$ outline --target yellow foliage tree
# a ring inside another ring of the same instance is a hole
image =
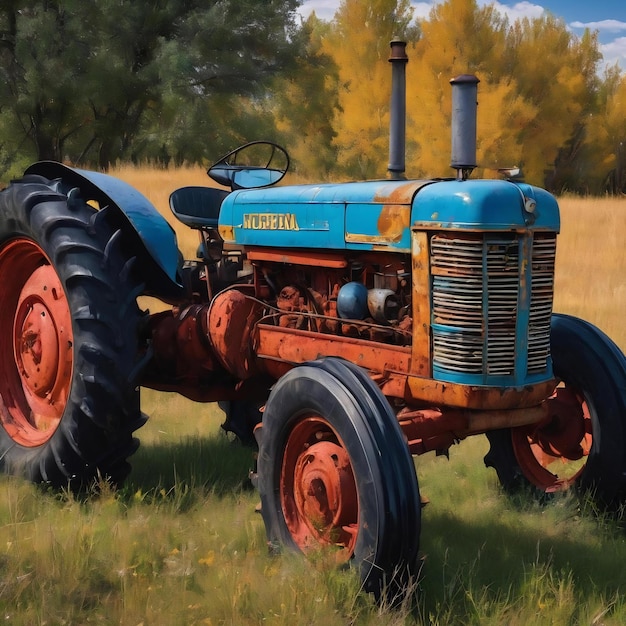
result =
[[[339,107],[333,119],[333,125],[336,135],[334,142],[337,148],[337,162],[340,171],[351,178],[371,178],[384,176],[387,166],[390,87],[391,72],[387,60],[389,56],[389,42],[396,37],[410,36],[411,10],[409,0],[343,0],[331,24],[331,28],[323,40],[323,50],[333,58],[338,68],[337,88]]]
[[[419,145],[419,158],[415,166],[418,175],[449,175],[450,143],[451,79],[461,74],[476,74],[480,80],[479,89],[477,161],[485,167],[478,170],[478,175],[490,175],[490,169],[513,166],[519,163],[517,134],[535,115],[534,107],[518,96],[516,80],[501,76],[502,59],[505,55],[507,21],[491,6],[479,7],[474,0],[449,0],[433,8],[428,19],[420,24],[422,37],[415,49],[416,57],[410,68],[411,77],[407,91],[411,122],[410,128]]]
[[[525,19],[513,24],[508,34],[506,59],[504,70],[515,76],[520,96],[536,108],[534,116],[521,130],[519,137],[521,151],[520,155],[528,182],[543,185],[553,173],[559,151],[571,141],[581,125],[593,99],[593,89],[598,58],[597,41],[592,37],[578,39],[568,31],[563,21],[551,16],[531,20]]]
[[[344,0],[321,40],[321,48],[337,65],[337,79],[333,84],[338,104],[331,122],[336,135],[333,142],[341,172],[351,178],[379,177],[385,173],[388,153],[389,100],[391,73],[388,62],[390,40],[398,36],[407,40],[407,175],[411,177],[453,175],[449,168],[451,92],[449,81],[460,74],[475,74],[480,80],[478,92],[477,176],[494,177],[496,168],[521,165],[528,183],[566,188],[568,180],[577,180],[582,157],[581,142],[601,84],[596,74],[600,55],[596,35],[588,32],[580,39],[569,33],[564,22],[550,15],[510,22],[492,5],[479,5],[477,0],[447,0],[434,6],[428,17],[412,27],[409,0]],[[589,138],[609,133],[596,122],[589,129]],[[604,126],[615,123],[605,116]],[[613,110],[619,104],[611,104],[605,113]],[[609,154],[618,155],[615,146]]]
[[[449,132],[451,100],[449,80],[459,74],[476,74],[479,78],[478,137],[478,162],[484,167],[477,174],[488,176],[495,168],[522,165],[527,181],[544,185],[547,170],[553,169],[560,151],[580,128],[591,101],[598,58],[597,41],[589,37],[579,40],[571,35],[562,21],[550,16],[532,20],[517,21],[511,25],[491,5],[479,7],[475,0],[449,0],[433,8],[428,19],[421,23],[422,37],[417,46],[417,76],[409,93],[420,150],[420,173],[445,170],[449,156]]]

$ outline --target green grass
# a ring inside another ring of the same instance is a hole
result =
[[[354,572],[331,568],[321,559],[312,563],[294,554],[269,555],[262,521],[255,509],[257,498],[246,477],[253,464],[252,453],[229,440],[218,428],[222,417],[214,407],[194,404],[173,395],[145,393],[144,406],[153,417],[140,433],[144,443],[133,459],[134,469],[125,487],[116,493],[101,485],[101,494],[79,500],[66,494],[48,493],[18,479],[0,478],[0,618],[10,625],[115,624],[138,626],[287,624],[364,625],[436,624],[441,625],[626,624],[626,536],[615,521],[581,511],[572,497],[562,495],[544,507],[520,498],[516,502],[501,495],[494,473],[484,468],[482,460],[487,445],[484,437],[473,438],[452,449],[450,459],[428,455],[417,460],[421,490],[431,501],[423,511],[421,549],[424,563],[414,593],[398,611],[377,606],[361,592]]]
[[[481,467],[482,457],[487,450],[486,438],[479,437],[452,451],[455,458],[448,464],[443,458],[421,464],[421,488],[433,501],[426,508],[423,521],[422,548],[427,556],[421,585],[422,599],[432,624],[626,624],[626,605],[621,594],[626,588],[626,573],[622,565],[626,551],[626,539],[617,522],[589,512],[581,513],[579,503],[570,495],[559,495],[543,506],[525,498],[511,499],[501,494],[494,474]]]

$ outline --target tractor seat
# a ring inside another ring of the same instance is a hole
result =
[[[216,188],[196,186],[189,186],[177,189],[170,195],[169,202],[173,214],[184,224],[192,228],[217,228],[219,213],[222,202],[229,192],[225,190]]]

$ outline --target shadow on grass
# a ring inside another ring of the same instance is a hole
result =
[[[213,494],[219,497],[236,492],[252,488],[248,475],[255,462],[255,451],[221,434],[205,437],[189,437],[176,442],[142,445],[132,459],[132,471],[122,491],[127,494],[167,494],[182,490],[199,492],[200,495]]]
[[[520,511],[519,524],[511,523],[511,517],[505,520],[465,521],[450,512],[425,512],[422,524],[422,551],[424,558],[419,591],[425,615],[444,613],[469,616],[473,614],[477,597],[482,603],[523,602],[525,597],[557,595],[570,585],[578,600],[584,603],[589,593],[608,600],[618,597],[626,586],[626,571],[623,565],[626,558],[626,544],[617,524],[595,520],[590,516],[578,517],[573,502],[571,506],[571,518],[560,524],[563,533],[555,533],[547,519],[545,528],[530,529],[526,526],[529,515],[542,515],[542,507],[529,505],[526,511]],[[577,525],[589,529],[587,534],[575,530]]]

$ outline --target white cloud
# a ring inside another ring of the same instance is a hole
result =
[[[512,6],[508,6],[492,0],[478,0],[479,6],[490,5],[494,5],[495,9],[500,13],[507,16],[511,22],[525,17],[530,18],[536,18],[541,16],[545,9],[541,6],[525,0],[517,3]],[[421,19],[425,19],[429,17],[430,12],[435,5],[440,4],[441,0],[430,0],[432,1],[411,2],[414,12],[414,17]]]
[[[493,4],[498,11],[508,17],[512,21],[517,19],[526,17],[531,18],[540,17],[544,10],[542,6],[533,3],[526,0],[519,2],[512,6],[507,6],[491,0],[479,0],[479,5]],[[339,6],[341,0],[305,0],[298,10],[299,14],[306,18],[310,13],[314,11],[319,19],[331,20]],[[420,19],[428,18],[430,12],[435,5],[440,3],[440,0],[433,0],[429,1],[411,1],[414,12],[414,17]]]
[[[618,33],[626,30],[626,22],[619,20],[610,19],[593,22],[585,22],[575,21],[568,24],[569,28],[576,30],[588,29],[592,31],[598,31],[601,36],[603,32],[605,37],[601,37],[603,43],[600,43],[599,48],[603,56],[603,60],[600,66],[601,71],[610,66],[614,66],[617,63],[622,69],[626,68],[626,37],[618,37],[609,41],[610,36],[607,37],[606,33]]]
[[[420,19],[424,19],[428,17],[434,5],[434,2],[411,2],[412,7],[414,11],[413,14],[415,18]]]
[[[600,45],[600,50],[604,58],[603,66],[613,66],[617,62],[621,68],[626,68],[626,37],[620,37],[608,43]]]
[[[536,18],[541,16],[545,9],[541,6],[525,0],[517,3],[512,6],[504,5],[496,1],[490,0],[478,0],[479,6],[492,5],[500,13],[507,16],[511,22],[525,17],[530,18]],[[415,17],[423,19],[428,17],[431,9],[442,0],[433,0],[429,2],[411,2],[414,12]]]
[[[325,20],[331,20],[340,5],[340,0],[305,0],[298,9],[297,12],[305,18],[311,13],[315,12],[318,18]],[[435,1],[431,1],[411,2],[414,12],[415,18],[427,18],[434,5],[439,2]]]
[[[609,20],[605,20],[594,22],[586,22],[575,21],[569,24],[570,27],[574,29],[586,29],[613,32],[620,32],[626,29],[626,22],[611,19]]]
[[[483,0],[478,3],[484,5],[493,4],[495,9],[500,13],[507,16],[510,22],[513,22],[518,19],[529,18],[529,19],[542,17],[544,11],[544,7],[534,3],[526,1],[519,2],[511,6],[504,5],[498,2],[491,2],[488,0]]]
[[[339,5],[339,0],[307,0],[298,8],[297,12],[305,18],[309,16],[313,12],[315,12],[318,18],[328,21],[332,19]]]

